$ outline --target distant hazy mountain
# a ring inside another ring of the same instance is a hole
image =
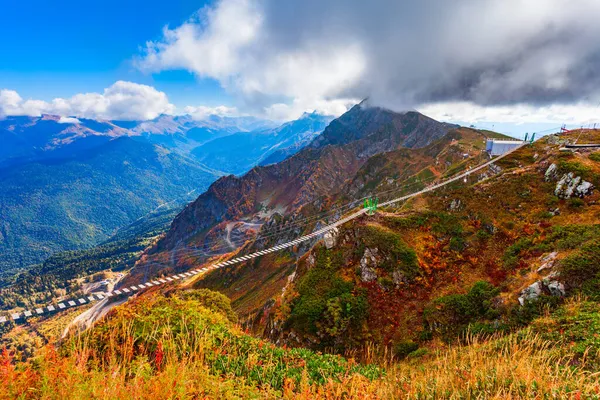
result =
[[[333,119],[333,117],[320,115],[315,113],[310,114],[306,113],[297,120],[286,123],[278,127],[270,129],[250,132],[240,132],[213,140],[193,150],[192,155],[199,161],[210,167],[229,173],[238,174],[245,172],[258,164],[263,165],[275,163],[293,155],[307,145],[320,134]]]
[[[35,160],[50,158],[63,158],[71,154],[75,154],[82,150],[92,148],[104,143],[115,137],[131,135],[131,132],[108,121],[99,121],[84,119],[78,119],[79,123],[63,123],[61,118],[57,116],[44,115],[40,117],[28,117],[24,116],[8,117],[0,120],[0,168]]]
[[[142,137],[153,143],[159,144],[186,155],[194,148],[215,139],[240,132],[247,132],[274,128],[279,125],[271,121],[262,120],[252,117],[232,117],[210,116],[202,120],[195,120],[190,115],[178,116],[162,115],[152,121],[99,121],[88,119],[67,119],[51,115],[44,115],[40,117],[12,116],[0,120],[0,168],[41,159],[64,158],[83,150],[95,147],[108,141],[112,138],[121,136]]]
[[[164,203],[176,199],[201,193],[217,178],[217,174],[198,163],[157,145],[122,136],[92,149],[82,151],[71,157],[63,159],[42,160],[0,169],[0,266],[0,271],[15,270],[43,260],[54,252],[91,246],[105,240],[120,228],[129,224]]]

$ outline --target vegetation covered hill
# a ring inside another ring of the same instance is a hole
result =
[[[597,398],[600,394],[597,378],[600,356],[600,305],[599,195],[593,187],[600,184],[600,157],[592,150],[565,152],[559,150],[571,136],[550,136],[517,151],[488,170],[480,171],[469,179],[347,224],[325,241],[310,247],[273,254],[159,290],[153,289],[117,308],[88,332],[70,337],[57,347],[42,345],[68,323],[68,314],[49,320],[30,319],[28,327],[15,327],[3,337],[2,390],[8,397],[55,398],[194,398]],[[425,147],[408,152],[401,149],[370,159],[346,185],[347,190],[412,192],[403,182],[419,187],[479,163],[484,132],[460,129]],[[579,142],[600,140],[599,132],[588,131],[581,134]],[[271,243],[264,239],[240,251],[247,252]],[[227,294],[229,298],[201,288],[212,287]],[[302,228],[309,232],[317,222],[313,221]],[[424,168],[435,178],[425,180]]]
[[[432,120],[416,112],[398,113],[383,109],[357,105],[341,117],[333,121],[319,138],[295,155],[277,164],[254,168],[242,177],[227,176],[220,179],[178,215],[166,236],[156,247],[155,253],[165,253],[168,260],[168,252],[176,252],[191,248],[208,252],[227,244],[229,223],[243,222],[244,228],[250,223],[254,229],[271,220],[274,215],[293,215],[303,206],[310,205],[317,208],[326,207],[327,203],[365,163],[374,155],[404,147],[421,147],[431,143],[443,136],[455,127]],[[141,263],[140,270],[151,275],[160,272],[160,268]],[[352,124],[360,124],[362,133],[357,133]],[[240,234],[240,241],[251,235]],[[330,143],[333,137],[340,137],[335,143]],[[328,138],[323,143],[322,136]]]
[[[165,202],[187,197],[190,192],[203,191],[218,175],[199,164],[158,146],[123,137],[111,141],[67,159],[33,162],[0,170],[0,270],[4,277],[14,274],[18,270],[39,262],[57,252],[91,247],[109,238],[119,229],[133,222]]]
[[[145,249],[154,243],[168,228],[172,220],[182,208],[183,204],[175,204],[155,211],[119,231],[107,241],[90,249],[61,252],[53,255],[40,264],[32,266],[24,271],[0,280],[0,310],[13,310],[32,309],[49,303],[66,295],[80,297],[87,285],[102,281],[118,273],[126,273],[139,259]],[[101,286],[96,289],[103,291],[109,289]]]
[[[598,266],[600,262],[597,194],[600,172],[599,157],[590,149],[570,153],[558,150],[577,133],[565,136],[550,136],[518,151],[489,170],[478,173],[468,182],[460,182],[380,213],[373,217],[366,216],[343,227],[327,245],[321,243],[311,250],[302,247],[252,260],[242,265],[213,272],[197,283],[197,287],[216,288],[231,297],[247,326],[279,343],[323,349],[332,348],[344,351],[372,341],[398,348],[400,353],[440,340],[453,341],[470,330],[479,333],[511,332],[527,324],[547,307],[554,308],[564,296],[580,292],[594,299],[598,294]],[[367,181],[373,189],[388,188],[392,183],[378,177],[392,176],[391,167],[401,175],[410,164],[421,172],[420,156],[413,159],[397,151],[373,158],[353,182]],[[468,167],[473,160],[468,158],[463,161],[437,163],[447,168],[431,175],[442,177]],[[449,147],[440,146],[438,162],[455,146],[464,146],[460,154],[471,145],[454,136]],[[599,142],[600,138],[597,131],[585,131],[579,141]],[[263,242],[243,251],[261,249]],[[435,145],[412,153],[430,152]],[[310,232],[314,223],[303,229]],[[359,189],[364,185],[349,183]]]

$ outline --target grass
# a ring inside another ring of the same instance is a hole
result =
[[[179,399],[183,398],[228,399],[276,398],[291,399],[430,399],[600,398],[600,385],[597,378],[600,324],[600,304],[583,299],[571,300],[556,312],[536,320],[530,327],[512,335],[485,340],[472,336],[460,345],[417,350],[412,342],[402,348],[403,361],[380,360],[385,366],[365,365],[337,356],[320,354],[304,349],[284,349],[246,335],[227,318],[227,308],[219,294],[204,292],[198,295],[193,291],[183,295],[161,296],[136,302],[132,308],[118,308],[110,318],[88,333],[72,338],[62,347],[47,346],[29,363],[16,363],[7,351],[0,352],[0,399],[82,399]],[[211,310],[202,305],[206,301]]]

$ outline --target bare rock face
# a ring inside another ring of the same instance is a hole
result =
[[[335,228],[324,234],[324,242],[327,249],[331,249],[336,246],[339,233],[339,229]]]
[[[312,269],[315,265],[316,259],[313,253],[312,252],[308,255],[306,263],[308,268],[308,269]]]
[[[401,271],[395,270],[392,274],[392,279],[397,288],[401,283],[406,282],[406,277]]]
[[[378,249],[372,249],[366,248],[363,256],[360,261],[360,268],[361,280],[364,282],[371,282],[376,280],[378,276],[377,275],[375,268],[377,264],[376,254],[378,253]]]
[[[580,177],[574,175],[571,171],[567,174],[563,175],[561,179],[558,182],[555,189],[555,195],[562,199],[569,199],[574,196],[582,198],[587,195],[591,194],[594,188],[594,186],[589,182],[585,181]]]

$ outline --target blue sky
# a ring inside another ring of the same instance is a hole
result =
[[[399,111],[416,109],[438,120],[489,127],[494,126],[515,134],[562,125],[577,126],[600,122],[600,40],[600,24],[596,23],[600,8],[599,0],[572,0],[566,9],[563,0],[528,1],[524,0],[371,0],[113,0],[3,0],[0,15],[0,115],[37,115],[44,113],[107,119],[151,119],[163,113],[190,113],[198,118],[213,112],[230,115],[252,114],[276,120],[291,120],[310,110],[338,116],[355,103],[368,97],[372,103]],[[579,27],[576,35],[571,33],[574,25]]]
[[[180,25],[204,5],[206,1],[114,0],[89,1],[73,0],[3,0],[0,15],[0,32],[2,56],[0,60],[0,88],[15,89],[24,99],[33,98],[49,101],[56,97],[69,97],[77,93],[100,92],[118,80],[123,80],[150,85],[169,94],[169,100],[177,106],[196,104],[216,105],[228,102],[229,98],[216,81],[211,79],[199,79],[190,72],[182,70],[164,72],[153,74],[143,73],[133,67],[131,61],[146,41],[160,38],[163,27],[167,25],[173,27]]]

